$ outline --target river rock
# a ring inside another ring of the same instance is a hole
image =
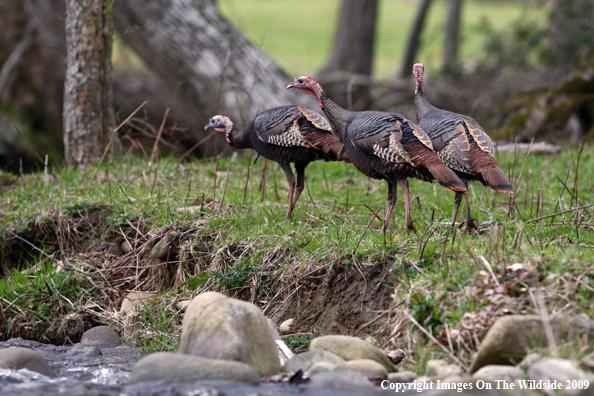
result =
[[[317,337],[310,343],[310,350],[323,350],[331,352],[341,357],[346,360],[365,359],[371,359],[381,364],[390,372],[397,371],[394,365],[390,360],[380,349],[365,341],[355,337],[335,335]]]
[[[581,360],[580,362],[580,366],[582,369],[594,372],[594,352],[592,352]]]
[[[92,357],[96,357],[102,355],[101,351],[97,346],[79,344],[75,344],[64,353],[68,356]]]
[[[506,364],[511,365],[522,360],[529,349],[548,345],[543,324],[542,317],[535,315],[510,315],[498,319],[489,330],[478,351],[470,368],[472,374],[482,367],[491,364]],[[558,316],[550,318],[550,326],[557,341],[565,339],[569,336],[574,337],[584,332],[588,332],[590,337],[594,337],[594,323],[585,318],[577,317]]]
[[[338,366],[334,364],[329,362],[324,361],[320,361],[315,363],[307,370],[310,376],[312,376],[318,373],[329,371],[332,371]]]
[[[160,352],[146,356],[137,363],[133,369],[128,380],[128,384],[132,384],[141,382],[165,380],[175,383],[188,383],[203,380],[225,380],[243,382],[254,384],[260,383],[260,375],[250,366],[243,363],[230,360],[226,360],[212,359],[178,353]]]
[[[510,382],[517,378],[524,376],[524,371],[516,366],[500,365],[488,365],[481,368],[475,372],[472,376],[473,378],[492,381],[499,380],[504,380]]]
[[[400,371],[402,372],[398,372],[390,373],[388,375],[388,380],[392,382],[403,383],[407,383],[411,382],[417,378],[418,377],[417,373],[410,371]]]
[[[0,349],[0,368],[17,370],[26,369],[33,371],[48,377],[55,377],[55,374],[46,361],[38,352],[32,349],[19,347],[12,348],[4,348]]]
[[[372,379],[386,379],[388,376],[388,372],[386,368],[381,364],[374,360],[368,359],[356,359],[347,361],[337,366],[334,370],[348,370],[357,372],[367,378]]]
[[[525,356],[523,360],[516,366],[525,371],[532,365],[543,358],[542,357],[541,355],[537,353],[529,353],[529,354]]]
[[[311,376],[307,387],[319,387],[339,389],[358,390],[374,390],[376,386],[359,373],[352,371],[340,370],[342,371],[328,371],[319,373]]]
[[[335,365],[339,365],[345,362],[344,359],[334,353],[323,350],[311,350],[309,351],[297,354],[283,365],[282,370],[284,372],[297,372],[298,370],[309,371],[314,364],[320,362],[326,362]]]
[[[171,241],[175,238],[175,233],[171,232],[163,237],[159,242],[155,244],[151,251],[150,258],[157,259],[161,259],[165,257],[169,251]]]
[[[294,321],[294,319],[292,318],[290,318],[281,323],[278,330],[279,330],[280,334],[283,335],[290,334],[292,325],[293,325]]]
[[[457,365],[451,364],[444,360],[438,359],[436,360],[429,360],[426,365],[426,369],[425,376],[429,377],[433,379],[442,379],[451,376],[458,375],[462,374],[462,370]]]
[[[140,291],[138,292],[131,292],[127,294],[124,298],[120,307],[119,314],[122,315],[126,315],[135,311],[149,300],[154,297],[157,293],[152,291]]]
[[[112,328],[108,326],[98,326],[90,329],[83,333],[80,343],[86,345],[98,346],[111,347],[116,347],[124,344],[124,342]]]
[[[588,379],[592,380],[594,378],[588,378],[587,374],[578,368],[577,364],[569,360],[556,358],[543,358],[535,363],[529,368],[527,373],[529,378],[536,381],[541,380],[545,382],[557,380],[557,381],[562,383],[564,388],[567,380],[584,380]]]
[[[266,318],[258,307],[250,303],[227,297],[219,293],[213,292],[206,292],[197,296],[187,308],[183,319],[181,340],[178,348],[178,352],[207,358],[233,360],[248,364],[261,374],[268,376],[279,373],[280,365],[275,340]]]

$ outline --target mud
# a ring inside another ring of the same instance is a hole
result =
[[[382,264],[376,263],[345,264],[339,263],[321,268],[295,287],[299,289],[272,318],[279,323],[290,318],[295,318],[292,333],[310,332],[316,335],[343,334],[354,334],[361,326],[377,317],[377,311],[387,309],[391,302],[390,289],[377,281],[387,281]]]

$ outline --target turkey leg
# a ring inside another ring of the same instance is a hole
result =
[[[289,186],[288,199],[288,206],[286,216],[291,217],[293,206],[293,197],[296,183],[294,175],[289,163],[279,163],[286,175]]]
[[[304,189],[305,168],[309,164],[305,163],[295,163],[295,168],[297,176],[296,187],[294,195],[292,202],[293,207],[294,207],[301,194]],[[293,209],[292,207],[291,210]]]
[[[387,202],[388,200],[388,206],[385,217],[384,222],[382,229],[382,233],[386,232],[388,225],[397,197],[397,184],[393,182],[388,181],[388,188],[389,186]]]
[[[409,194],[409,183],[407,179],[400,179],[399,183],[403,189],[405,202],[406,227],[408,231],[415,231],[415,229],[411,216],[411,212]]]

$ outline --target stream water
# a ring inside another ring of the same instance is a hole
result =
[[[229,395],[260,396],[284,395],[288,396],[303,395],[321,396],[356,395],[384,395],[392,392],[380,390],[363,392],[354,390],[313,388],[302,385],[297,386],[284,383],[263,383],[257,386],[227,381],[202,381],[189,384],[159,382],[147,382],[126,386],[127,379],[136,362],[141,358],[139,349],[126,347],[109,348],[105,347],[98,348],[89,346],[58,346],[15,338],[8,341],[0,342],[0,348],[15,347],[22,347],[34,349],[42,355],[56,374],[54,379],[26,369],[18,370],[0,369],[0,396],[49,396],[58,395],[81,396],[217,396]]]

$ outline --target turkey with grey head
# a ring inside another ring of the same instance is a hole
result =
[[[342,148],[342,144],[334,134],[331,126],[325,118],[310,109],[294,105],[288,105],[273,108],[258,114],[248,127],[239,131],[234,130],[232,121],[227,117],[222,115],[217,115],[211,118],[204,129],[212,128],[226,134],[226,140],[234,148],[251,148],[264,157],[278,163],[285,173],[289,186],[287,217],[291,216],[294,207],[304,188],[305,169],[310,162],[317,160],[336,161],[338,154]],[[293,173],[290,163],[294,163],[297,179]],[[342,159],[349,163],[347,156]]]
[[[342,150],[360,171],[369,177],[376,179],[385,179],[388,183],[388,205],[382,229],[385,233],[397,196],[397,185],[400,184],[404,191],[406,223],[407,230],[414,230],[410,209],[409,191],[407,178],[413,177],[430,182],[435,179],[444,187],[461,194],[466,194],[467,190],[463,183],[437,156],[433,150],[431,140],[417,125],[400,114],[375,111],[352,112],[342,108],[328,98],[320,84],[308,75],[296,79],[286,88],[295,88],[304,93],[316,97],[320,106],[330,121],[335,127],[338,135],[344,145]]]
[[[513,189],[508,179],[494,158],[494,146],[488,135],[473,118],[460,114],[436,108],[430,104],[425,95],[423,79],[424,67],[420,62],[412,66],[416,81],[415,96],[414,101],[419,125],[431,139],[435,151],[439,157],[450,169],[454,170],[467,187],[469,180],[479,180],[482,184],[491,188],[498,192],[512,194]],[[466,211],[466,231],[477,228],[474,220],[471,216],[468,195],[465,197]],[[462,194],[456,193],[452,227],[455,223],[462,198]]]

